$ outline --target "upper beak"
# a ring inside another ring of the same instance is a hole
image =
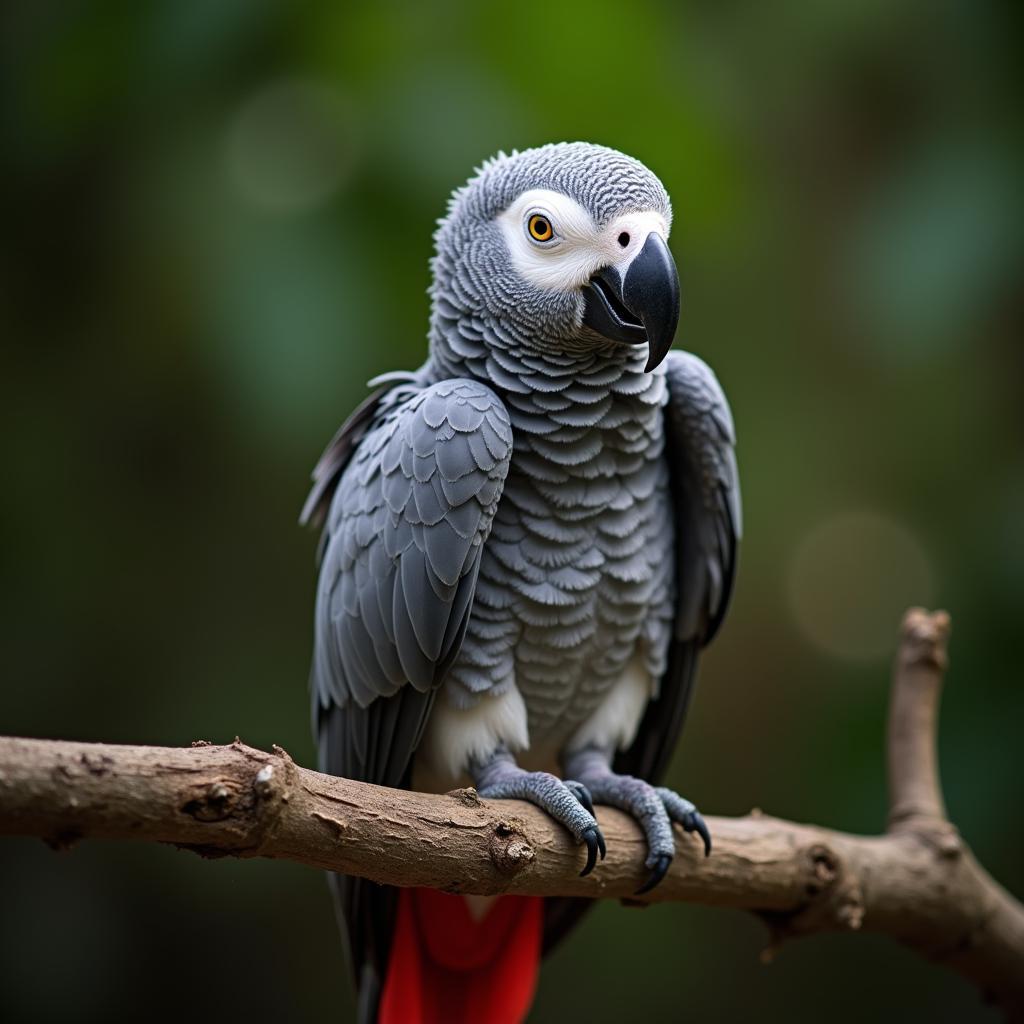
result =
[[[680,287],[675,263],[665,242],[657,232],[651,232],[639,252],[625,268],[610,266],[598,271],[584,288],[585,304],[583,323],[608,339],[635,345],[649,343],[649,357],[645,369],[648,373],[661,363],[670,349],[678,323],[680,310]]]

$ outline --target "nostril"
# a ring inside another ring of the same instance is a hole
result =
[[[628,232],[622,232],[618,237],[618,242],[620,246],[624,248],[628,246],[630,242],[630,236]]]

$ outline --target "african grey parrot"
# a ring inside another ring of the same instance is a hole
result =
[[[302,521],[323,525],[311,689],[322,771],[387,786],[444,791],[472,781],[482,797],[526,799],[544,809],[586,847],[585,875],[605,848],[592,803],[607,803],[635,816],[648,840],[646,892],[662,879],[674,854],[673,822],[711,842],[694,804],[658,784],[681,729],[693,687],[698,655],[722,622],[733,581],[741,517],[731,412],[714,374],[695,356],[670,350],[679,317],[679,282],[668,246],[670,201],[659,179],[637,160],[602,146],[572,142],[497,156],[454,193],[435,237],[428,360],[415,372],[390,372],[370,383],[377,388],[344,424],[318,463]],[[540,956],[579,918],[589,901],[503,897],[480,918],[460,898],[422,890],[395,890],[339,875],[332,880],[348,940],[363,1021],[519,1021],[528,1009]]]

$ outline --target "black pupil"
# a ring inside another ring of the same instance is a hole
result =
[[[624,248],[628,246],[630,241],[630,235],[626,232],[622,232],[618,237],[618,242],[620,246]]]
[[[547,234],[548,230],[548,223],[543,217],[536,217],[534,224],[534,229],[536,234],[541,235]]]

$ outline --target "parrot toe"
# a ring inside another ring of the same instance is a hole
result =
[[[664,878],[673,859],[669,854],[662,854],[657,856],[650,875],[645,883],[636,891],[634,895],[641,895],[647,893],[658,885]]]
[[[681,825],[685,832],[698,834],[703,841],[705,856],[710,856],[712,845],[710,832],[703,818],[692,803],[668,788],[658,787],[655,791],[660,798],[671,820]]]
[[[574,781],[564,782],[548,772],[527,772],[505,759],[492,765],[478,781],[477,788],[479,795],[484,798],[525,800],[543,809],[553,818],[570,831],[576,840],[587,847],[587,860],[581,875],[589,874],[594,868],[598,855],[603,859],[606,851],[605,841],[594,816],[591,794],[585,785]]]
[[[565,780],[564,784],[569,790],[586,809],[592,815],[594,815],[594,804],[590,793],[586,786],[579,782],[574,780]]]
[[[705,856],[711,852],[711,838],[707,825],[693,803],[666,787],[655,787],[641,779],[613,772],[603,757],[586,750],[571,760],[567,766],[576,780],[575,785],[582,783],[593,801],[613,806],[631,815],[643,829],[648,848],[645,865],[650,873],[636,895],[645,894],[662,882],[668,871],[675,854],[675,840],[672,827],[673,823],[679,824],[685,832],[697,834],[703,841]],[[584,874],[593,866],[589,861]]]

